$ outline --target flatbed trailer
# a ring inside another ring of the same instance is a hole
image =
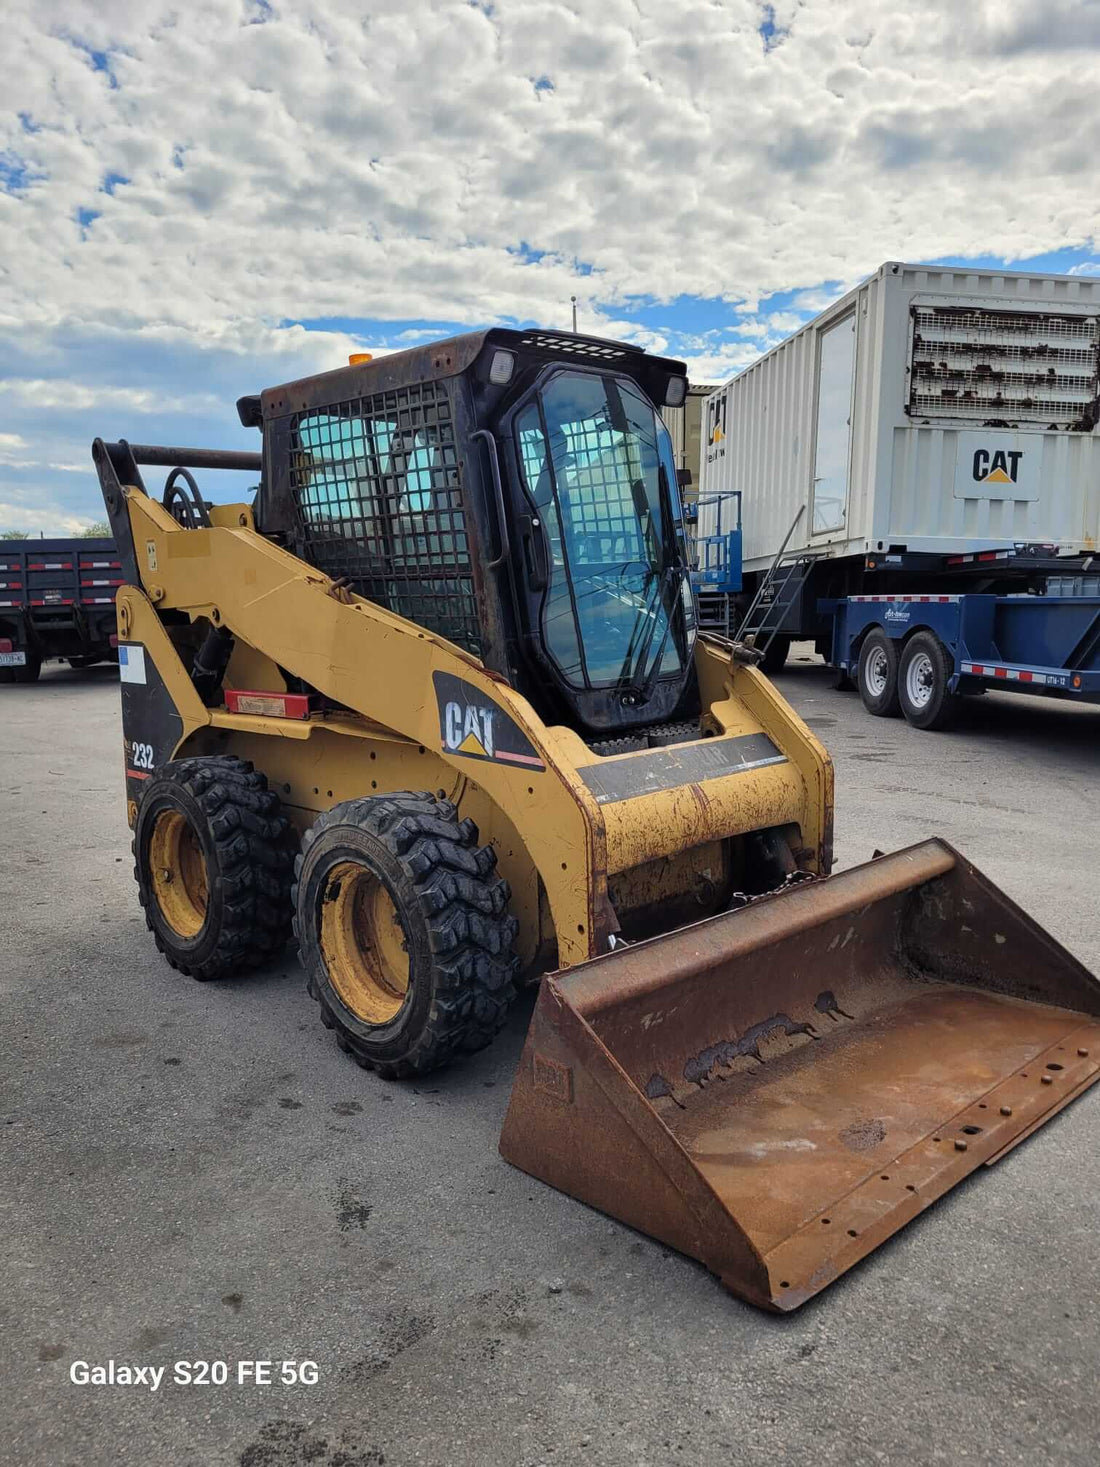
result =
[[[0,682],[34,682],[44,661],[61,658],[76,668],[117,659],[115,596],[122,579],[121,561],[113,538],[77,538],[0,541]]]
[[[843,681],[856,683],[866,710],[877,716],[904,716],[912,726],[926,730],[950,726],[964,697],[995,689],[1093,703],[1100,702],[1100,597],[928,592],[862,594],[820,603],[820,610],[832,620],[832,661]]]

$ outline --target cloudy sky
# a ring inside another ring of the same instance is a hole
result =
[[[392,348],[487,322],[566,325],[575,293],[582,330],[626,337],[688,360],[695,381],[724,380],[885,259],[975,261],[1024,269],[1100,272],[1100,0],[511,0],[31,0],[4,0],[5,93],[0,121],[0,527],[62,533],[103,516],[88,449],[93,436],[193,445],[255,446],[235,420],[238,394],[343,363],[349,350]]]

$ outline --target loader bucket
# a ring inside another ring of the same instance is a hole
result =
[[[816,1294],[981,1164],[991,1164],[1100,1077],[1100,983],[949,845],[933,839],[830,878],[791,887],[752,905],[613,953],[543,981],[501,1138],[501,1153],[513,1165],[705,1263],[733,1293],[770,1310],[790,1311]]]

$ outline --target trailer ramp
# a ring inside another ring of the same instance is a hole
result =
[[[1100,983],[945,842],[931,840],[822,881],[795,886],[745,908],[607,955],[543,981],[501,1139],[501,1152],[515,1166],[703,1262],[732,1292],[768,1310],[790,1311],[816,1294],[979,1166],[992,1164],[1100,1077]]]

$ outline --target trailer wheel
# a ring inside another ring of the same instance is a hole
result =
[[[919,632],[912,637],[904,648],[898,672],[898,687],[901,709],[910,725],[921,730],[940,730],[950,726],[958,714],[961,698],[949,690],[948,684],[952,671],[951,659],[941,641],[932,632]]]
[[[277,955],[290,935],[292,910],[290,898],[297,839],[265,777],[246,761],[228,755],[179,759],[163,766],[149,781],[139,807],[133,845],[140,900],[157,946],[173,967],[202,981],[253,968]]]
[[[860,649],[857,678],[861,699],[866,710],[874,716],[885,717],[897,717],[901,712],[898,687],[898,653],[896,643],[881,630],[876,628],[871,630],[864,639]]]
[[[776,635],[772,639],[763,655],[760,665],[761,670],[768,676],[775,675],[783,670],[790,652],[792,637],[785,635]]]
[[[338,1045],[364,1066],[392,1079],[409,1078],[439,1067],[460,1053],[481,1050],[501,1028],[515,994],[517,921],[507,913],[510,888],[495,872],[496,855],[491,846],[478,847],[478,829],[470,819],[458,820],[454,804],[426,793],[402,792],[347,801],[322,815],[305,836],[296,866],[295,929],[311,995],[318,1000],[324,1025],[335,1029]]]

